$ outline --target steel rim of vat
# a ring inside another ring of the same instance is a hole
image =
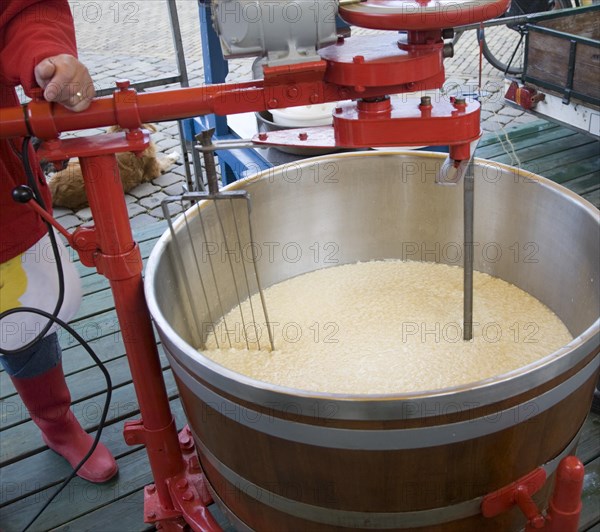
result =
[[[399,419],[399,402],[415,406],[401,410],[405,419],[409,419],[440,415],[439,409],[451,405],[463,412],[502,401],[526,392],[568,371],[587,358],[600,344],[600,317],[569,343],[538,361],[493,378],[448,388],[411,393],[389,394],[349,394],[314,392],[281,386],[256,380],[228,369],[211,360],[188,344],[173,328],[164,316],[150,283],[146,282],[145,292],[149,309],[168,354],[185,367],[195,368],[207,382],[240,399],[264,405],[271,409],[283,411],[292,402],[301,409],[302,414],[313,416],[320,411],[323,403],[334,404],[337,410],[328,417],[343,420],[390,420]],[[476,166],[497,168],[521,178],[531,180],[565,197],[565,201],[576,204],[600,224],[599,213],[595,207],[578,195],[547,179],[527,171],[502,164],[475,158]],[[146,279],[154,279],[161,255],[165,252],[171,238],[168,230],[159,240],[153,250],[146,267]],[[300,166],[338,158],[401,155],[400,151],[380,151],[337,154],[313,158],[302,162]],[[274,170],[270,169],[228,186],[227,190],[242,189],[251,183],[273,174]],[[419,157],[443,160],[445,156],[441,154],[421,152]],[[182,219],[174,222],[175,230],[181,225]],[[180,353],[185,355],[185,362],[181,360]],[[415,153],[403,152],[409,156]]]
[[[512,428],[552,409],[579,389],[595,374],[600,362],[600,354],[578,372],[555,387],[532,400],[480,417],[470,416],[466,420],[443,423],[425,427],[368,429],[331,427],[324,425],[314,425],[282,418],[238,404],[222,396],[203,385],[180,366],[176,360],[171,360],[172,370],[181,382],[185,386],[203,403],[202,412],[208,416],[207,409],[213,409],[218,414],[246,427],[275,437],[308,445],[315,445],[323,447],[359,451],[391,451],[430,448],[472,440]]]

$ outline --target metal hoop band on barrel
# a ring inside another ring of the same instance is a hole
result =
[[[390,529],[433,526],[473,516],[479,514],[483,496],[456,504],[443,507],[411,512],[354,512],[316,506],[289,499],[265,489],[243,478],[220,461],[196,438],[201,454],[219,474],[239,490],[258,501],[284,513],[321,524],[341,526],[352,528]],[[581,429],[560,454],[542,466],[548,478],[556,469],[560,461],[575,449],[582,429]],[[223,502],[208,480],[207,485],[215,501],[240,530],[250,530]]]
[[[252,410],[217,394],[196,380],[172,358],[170,360],[173,371],[185,386],[209,408],[234,421],[255,430],[277,437],[301,443],[339,449],[368,450],[399,450],[432,447],[469,440],[494,433],[519,424],[549,409],[581,387],[597,370],[600,359],[599,354],[594,359],[577,373],[554,388],[538,396],[534,400],[523,403],[494,414],[493,419],[489,416],[448,424],[410,429],[366,430],[336,428],[305,424],[276,417]]]

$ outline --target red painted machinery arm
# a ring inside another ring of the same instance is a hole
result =
[[[31,135],[43,139],[57,138],[61,132],[114,125],[119,125],[124,128],[135,128],[144,123],[186,118],[214,113],[224,115],[271,109],[377,96],[388,93],[396,93],[428,87],[426,83],[420,84],[388,86],[384,88],[368,88],[360,92],[354,87],[341,86],[323,81],[326,63],[322,61],[303,66],[302,73],[293,67],[273,73],[269,79],[246,82],[209,85],[196,88],[183,88],[139,94],[129,87],[129,81],[117,81],[118,88],[112,97],[94,99],[86,111],[79,113],[72,112],[59,105],[36,99],[22,106],[2,109],[0,120],[0,138],[18,137]]]

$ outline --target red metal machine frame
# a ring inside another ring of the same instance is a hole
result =
[[[141,255],[131,231],[115,154],[126,151],[140,153],[148,146],[149,138],[140,128],[144,122],[164,121],[213,113],[220,115],[344,100],[359,100],[339,107],[334,114],[334,128],[320,130],[321,141],[351,147],[449,144],[451,158],[459,162],[471,158],[471,143],[480,137],[480,104],[459,99],[445,103],[422,99],[414,103],[395,102],[386,95],[440,87],[444,81],[443,60],[445,52],[441,30],[409,31],[405,40],[387,36],[370,38],[367,45],[358,47],[343,39],[323,52],[323,59],[318,62],[264,69],[264,80],[139,94],[129,87],[129,81],[119,81],[113,97],[94,99],[87,111],[77,114],[34,96],[34,101],[21,107],[2,109],[0,138],[34,136],[46,140],[39,155],[50,161],[62,161],[77,156],[80,160],[95,226],[75,230],[72,236],[34,202],[29,204],[63,233],[86,266],[94,267],[109,279],[141,413],[142,420],[127,423],[123,433],[129,445],[145,444],[155,483],[145,489],[145,519],[165,530],[181,530],[188,524],[193,530],[212,531],[220,530],[207,508],[211,502],[189,430],[185,428],[178,436],[169,405],[150,319],[143,292]],[[576,529],[583,467],[574,457],[569,457],[560,465],[555,495],[546,518],[533,509],[527,497],[532,493],[530,480],[521,481],[485,498],[484,511],[491,516],[517,503],[530,520],[531,529],[567,532]],[[118,124],[129,132],[58,141],[61,131],[108,126]],[[312,132],[294,132],[296,144],[314,140]],[[256,144],[287,143],[283,140],[256,136]]]
[[[111,98],[95,99],[84,113],[75,113],[37,98],[22,108],[3,109],[1,136],[35,136],[41,139],[56,139],[61,132],[116,124],[125,129],[139,128],[143,123],[177,119],[213,113],[222,115],[356,99],[358,103],[344,104],[343,111],[334,115],[334,127],[327,130],[339,147],[356,147],[414,145],[450,145],[450,157],[457,161],[470,159],[470,144],[480,136],[480,107],[478,102],[406,102],[390,100],[386,95],[440,88],[444,81],[443,58],[450,53],[444,43],[442,30],[410,31],[405,37],[381,35],[364,38],[358,46],[350,39],[340,38],[336,44],[324,49],[320,61],[284,66],[264,68],[264,79],[243,83],[212,85],[203,87],[139,94],[130,88],[127,80],[117,81],[118,89]]]

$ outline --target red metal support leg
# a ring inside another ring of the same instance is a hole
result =
[[[60,161],[75,155],[79,155],[87,195],[95,225],[91,227],[80,227],[71,235],[35,203],[29,204],[67,237],[85,265],[94,267],[110,281],[117,314],[142,418],[125,424],[124,437],[129,445],[145,444],[154,480],[145,490],[144,508],[145,520],[166,531],[179,531],[188,526],[197,531],[208,532],[221,530],[206,507],[212,502],[195,450],[193,440],[187,426],[178,436],[174,419],[171,412],[151,322],[143,291],[141,255],[132,235],[115,152],[131,151],[138,154],[148,147],[149,139],[148,134],[134,129],[126,134],[120,133],[82,139],[56,140],[47,143],[38,151],[43,158],[52,161]]]
[[[86,192],[95,223],[95,230],[98,249],[94,257],[98,270],[108,278],[114,295],[115,305],[142,417],[141,424],[126,427],[125,432],[126,441],[131,444],[142,443],[146,446],[159,500],[163,509],[174,509],[166,480],[180,473],[184,467],[175,425],[169,404],[151,323],[143,292],[141,255],[133,239],[115,154],[80,157],[80,161],[85,180]]]

